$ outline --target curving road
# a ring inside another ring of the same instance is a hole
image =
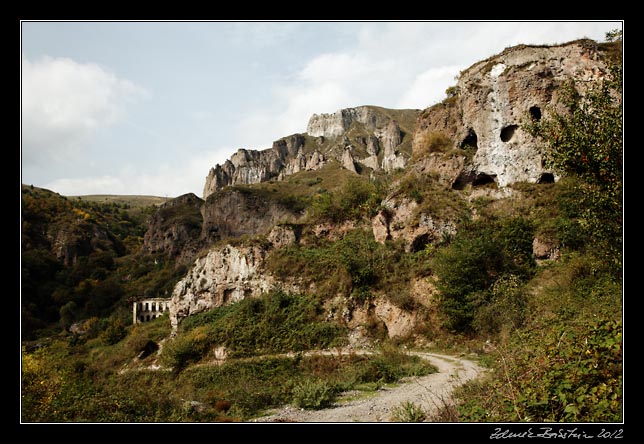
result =
[[[394,410],[406,401],[411,402],[423,408],[429,418],[442,406],[450,402],[452,392],[454,388],[482,374],[485,370],[469,359],[434,353],[420,352],[409,352],[428,360],[438,368],[439,372],[425,376],[405,378],[399,386],[379,390],[375,396],[343,402],[335,406],[320,410],[303,410],[290,406],[286,406],[276,411],[271,411],[269,415],[254,420],[254,422],[318,422],[322,423],[331,422],[391,422]]]

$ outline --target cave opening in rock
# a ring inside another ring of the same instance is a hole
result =
[[[430,242],[430,237],[428,233],[424,233],[424,234],[417,236],[413,241],[410,248],[412,252],[416,253],[422,251]]]
[[[505,127],[501,130],[500,137],[503,142],[508,142],[511,140],[514,135],[515,131],[518,127],[517,125],[510,125]]]
[[[553,183],[555,182],[553,173],[542,173],[537,181],[538,184],[542,184]]]
[[[479,173],[475,178],[472,183],[473,186],[480,186],[493,183],[496,183],[494,175],[489,175],[485,173]]]
[[[467,149],[468,147],[475,150],[478,150],[478,138],[476,133],[471,127],[468,131],[468,133],[461,143],[460,146],[461,149]]]
[[[538,121],[540,120],[542,115],[541,110],[538,106],[533,106],[529,108],[529,112],[533,120]]]

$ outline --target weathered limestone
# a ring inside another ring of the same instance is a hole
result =
[[[558,105],[561,85],[569,79],[577,79],[580,84],[606,76],[607,69],[594,42],[586,40],[555,46],[528,46],[522,45],[509,48],[499,54],[477,63],[461,73],[456,88],[457,93],[449,99],[426,110],[419,118],[413,145],[414,152],[422,152],[422,144],[429,134],[436,132],[441,133],[453,141],[453,148],[466,148],[474,152],[473,159],[463,172],[462,179],[468,182],[493,180],[500,188],[519,181],[538,182],[543,174],[553,174],[543,166],[540,142],[528,134],[522,127],[532,119],[538,119],[548,115],[550,108]]]

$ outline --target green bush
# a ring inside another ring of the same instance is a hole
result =
[[[534,235],[534,229],[528,221],[520,217],[496,222],[474,223],[459,233],[448,247],[438,250],[433,259],[433,268],[438,278],[437,285],[442,295],[440,306],[447,320],[446,327],[456,332],[472,332],[474,320],[480,307],[489,311],[491,307],[500,308],[505,297],[497,291],[497,295],[492,291],[493,285],[507,275],[514,275],[524,281],[533,275],[535,263],[532,253],[532,239]],[[480,313],[480,322],[488,316],[484,313]]]
[[[293,387],[293,403],[296,407],[315,410],[325,408],[331,405],[335,397],[335,393],[334,389],[327,381],[307,379]]]
[[[497,377],[467,385],[459,396],[464,400],[459,407],[460,419],[466,421],[514,422],[518,421],[539,422],[618,422],[622,420],[622,322],[602,319],[592,321],[582,320],[570,321],[565,325],[543,325],[517,334],[507,348],[496,348],[492,371]]]
[[[182,368],[184,364],[200,359],[213,347],[222,345],[226,347],[229,357],[251,356],[259,354],[325,348],[341,344],[344,340],[344,330],[336,324],[327,322],[322,319],[322,309],[320,303],[311,296],[292,294],[276,291],[259,298],[247,298],[235,304],[217,308],[208,312],[191,316],[184,320],[181,325],[182,334],[169,344],[167,354],[173,365]]]
[[[309,217],[311,221],[316,222],[329,221],[338,223],[348,220],[360,220],[364,218],[371,218],[376,215],[385,196],[385,192],[383,184],[362,179],[354,179],[347,182],[344,186],[334,193],[324,192],[318,193],[311,198],[308,210]]]
[[[427,415],[423,408],[409,401],[405,401],[393,409],[391,420],[395,422],[403,422],[407,423],[416,422],[421,422],[426,421]]]

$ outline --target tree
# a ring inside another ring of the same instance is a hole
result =
[[[622,200],[623,196],[623,125],[622,102],[622,66],[614,63],[605,76],[589,85],[579,85],[572,80],[563,86],[562,103],[565,107],[565,112],[552,112],[550,116],[538,121],[534,120],[526,126],[527,130],[544,141],[546,166],[563,175],[577,177],[581,184],[578,191],[579,223],[591,240],[593,248],[598,254],[621,270],[621,261],[623,210]]]
[[[623,34],[622,30],[614,29],[605,34],[605,38],[607,42],[615,42],[622,41],[622,34]]]

